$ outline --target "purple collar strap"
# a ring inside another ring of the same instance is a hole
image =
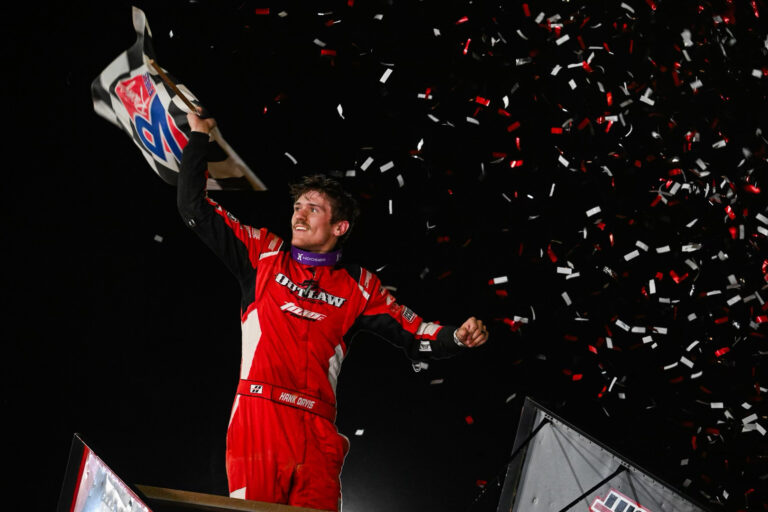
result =
[[[333,266],[341,259],[341,250],[338,250],[326,253],[317,253],[303,250],[291,245],[291,255],[294,260],[300,263],[310,266]]]

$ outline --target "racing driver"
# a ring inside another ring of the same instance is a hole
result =
[[[230,496],[324,510],[339,510],[341,505],[340,473],[350,443],[335,427],[335,391],[341,364],[356,333],[371,330],[404,350],[412,361],[453,356],[464,348],[481,346],[489,337],[483,322],[471,316],[459,328],[427,322],[397,301],[374,274],[357,265],[342,263],[340,244],[350,232],[358,212],[356,200],[335,181],[323,175],[311,176],[292,186],[293,207],[291,240],[289,244],[268,230],[246,226],[206,195],[208,133],[216,126],[215,120],[192,112],[187,116],[192,132],[183,154],[178,185],[177,207],[184,222],[213,250],[238,280],[242,291],[241,306],[242,351],[239,381],[227,432],[226,467]]]

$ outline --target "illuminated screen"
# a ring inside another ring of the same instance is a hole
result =
[[[59,500],[57,512],[151,512],[150,508],[146,506],[133,490],[127,485],[88,447],[79,435],[75,433],[71,448],[63,485]]]

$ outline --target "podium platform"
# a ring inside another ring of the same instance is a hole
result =
[[[137,488],[150,504],[152,512],[188,512],[199,511],[222,512],[240,511],[249,512],[322,512],[314,509],[240,499],[202,493],[142,485],[136,485]]]
[[[73,439],[56,512],[89,512],[99,510],[109,510],[115,512],[196,512],[200,511],[217,512],[324,512],[319,510],[307,508],[255,501],[189,491],[144,485],[126,483],[85,443],[80,435],[76,433]]]

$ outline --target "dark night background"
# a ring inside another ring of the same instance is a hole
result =
[[[56,504],[73,433],[78,432],[128,482],[225,495],[224,438],[239,367],[239,289],[224,267],[182,224],[175,208],[175,189],[154,174],[128,136],[93,112],[89,85],[110,62],[135,42],[130,5],[146,11],[158,61],[207,106],[227,140],[270,189],[265,192],[212,192],[212,196],[245,222],[287,235],[290,208],[286,184],[303,174],[320,171],[340,176],[362,201],[363,215],[344,256],[376,272],[400,300],[428,319],[455,324],[474,314],[491,325],[488,345],[415,373],[402,352],[375,338],[355,340],[340,376],[338,428],[353,441],[342,476],[345,511],[496,510],[498,480],[510,453],[523,400],[528,395],[712,510],[767,510],[766,307],[766,109],[768,6],[764,1],[433,1],[254,2],[250,0],[29,3],[3,17],[6,125],[2,213],[4,261],[3,412],[7,498],[27,504],[10,509],[51,510]]]

